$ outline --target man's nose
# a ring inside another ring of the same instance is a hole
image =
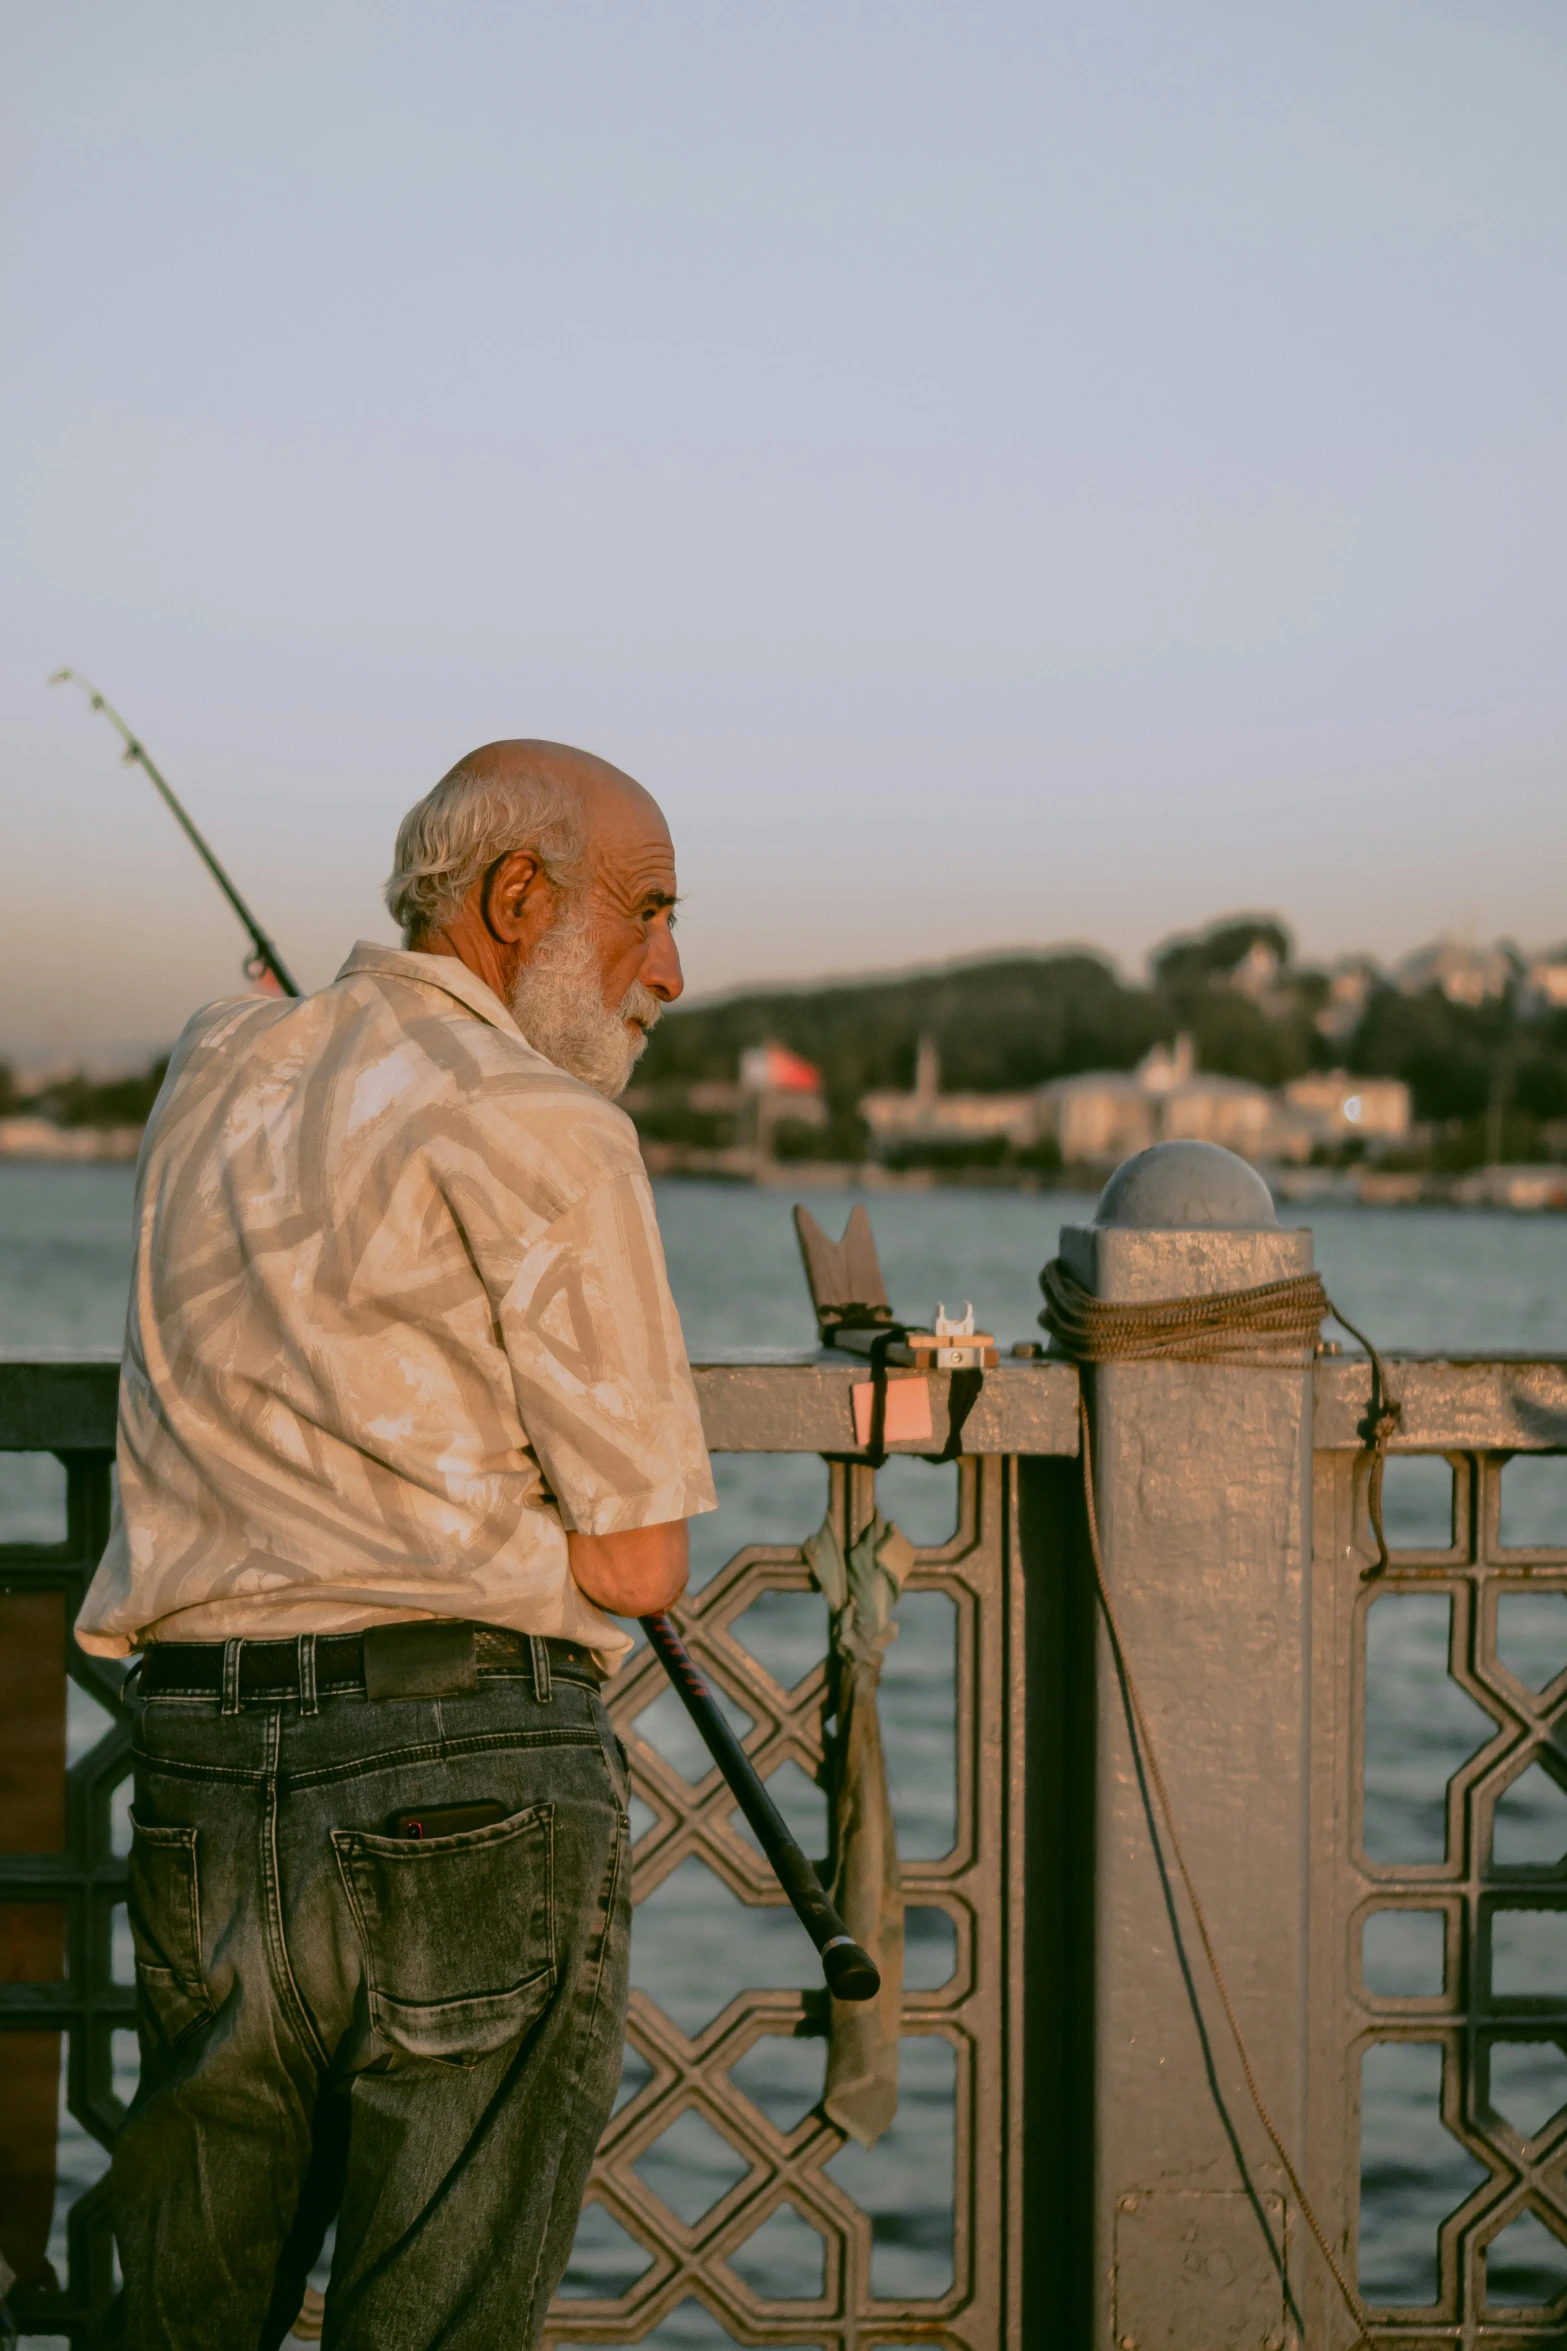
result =
[[[641,976],[643,983],[664,1002],[674,1002],[683,992],[684,980],[677,944],[671,932],[660,925],[651,932]]]

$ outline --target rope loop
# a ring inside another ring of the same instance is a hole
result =
[[[1244,1290],[1133,1303],[1102,1300],[1086,1289],[1057,1257],[1039,1276],[1046,1303],[1038,1320],[1077,1361],[1095,1364],[1115,1361],[1160,1360],[1252,1363],[1259,1354],[1290,1354],[1309,1361],[1321,1321],[1333,1311],[1317,1274],[1291,1277]]]
[[[1357,1428],[1369,1455],[1368,1512],[1378,1554],[1375,1564],[1363,1572],[1365,1581],[1386,1571],[1390,1562],[1381,1506],[1387,1446],[1401,1419],[1401,1404],[1388,1396],[1385,1370],[1377,1347],[1332,1303],[1318,1274],[1304,1274],[1241,1290],[1131,1303],[1101,1300],[1083,1286],[1058,1257],[1047,1264],[1038,1278],[1046,1303],[1037,1320],[1075,1361],[1092,1365],[1152,1360],[1284,1368],[1312,1361],[1323,1319],[1335,1320],[1365,1348],[1373,1375],[1367,1412]]]

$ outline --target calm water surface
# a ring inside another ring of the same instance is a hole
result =
[[[1311,1225],[1328,1292],[1386,1348],[1567,1353],[1567,1225],[1559,1220],[1452,1211],[1322,1208],[1292,1216]],[[121,1169],[0,1167],[0,1349],[117,1347],[127,1292],[132,1174]],[[1368,1659],[1367,1843],[1378,1860],[1441,1858],[1446,1779],[1489,1733],[1489,1720],[1447,1675],[1448,1602],[1437,1595],[1391,1595],[1372,1610]],[[1004,1343],[1036,1334],[1038,1268],[1055,1250],[1059,1224],[1091,1215],[1088,1198],[946,1191],[868,1197],[893,1303],[910,1317],[968,1302]],[[1363,2289],[1379,2303],[1430,2298],[1436,2225],[1481,2175],[1439,2122],[1440,2052],[1421,2043],[1373,2050],[1365,2074]],[[670,1272],[692,1352],[810,1343],[812,1325],[788,1212],[789,1193],[670,1183],[658,1190]],[[905,2043],[902,2112],[874,2151],[846,2148],[831,2173],[873,2216],[875,2286],[890,2296],[940,2294],[949,2282],[954,2077],[947,2045],[929,2039]],[[744,1910],[698,1862],[689,1862],[638,1910],[635,1977],[687,2033],[701,2029],[743,1985],[810,1983],[815,1964],[787,1912]],[[953,1825],[952,1610],[940,1595],[909,1600],[882,1692],[889,1762],[903,1851],[932,1858],[949,1849]],[[820,1521],[826,1474],[814,1459],[733,1456],[717,1463],[721,1510],[695,1527],[696,1580],[704,1580],[745,1541],[798,1540]],[[728,2190],[740,2168],[727,2145],[690,2116],[642,2161],[647,2183],[688,2221]],[[763,2040],[737,2072],[747,2093],[785,2129],[821,2095],[822,2043]],[[794,1683],[823,1652],[825,1614],[815,1598],[780,1594],[747,1617],[747,1639],[779,1679]],[[1515,1602],[1501,1637],[1510,1664],[1537,1684],[1567,1659],[1567,1604],[1542,1595]],[[939,1541],[951,1528],[953,1473],[897,1462],[882,1475],[883,1503],[916,1541]],[[1508,1859],[1559,1859],[1567,1800],[1540,1774],[1514,1792],[1496,1833]],[[1508,1472],[1509,1539],[1567,1540],[1567,1465],[1546,1461]],[[60,1476],[54,1464],[0,1457],[0,1517],[9,1536],[47,1537],[58,1529]],[[1389,1478],[1390,1531],[1403,1543],[1445,1542],[1446,1476],[1438,1463],[1401,1463]],[[737,2264],[760,2292],[815,2294],[821,2263],[808,2230],[760,2233]],[[620,2290],[642,2265],[630,2242],[590,2206],[566,2288],[581,2294]],[[1501,2088],[1535,2129],[1567,2096],[1567,2061],[1544,2044],[1517,2044]],[[1417,1913],[1367,1941],[1368,1976],[1417,1989],[1434,1965]],[[950,1938],[941,1914],[918,1909],[909,1916],[911,1982],[934,1988],[951,1972]],[[672,1695],[649,1709],[639,1726],[679,1770],[700,1778],[704,1760]],[[790,1765],[773,1784],[809,1851],[825,1848],[822,1796]],[[102,2169],[101,2152],[66,2119],[60,2223],[70,2199]],[[692,2303],[647,2339],[675,2350],[729,2339]],[[1509,1958],[1521,1989],[1554,1987],[1561,1954],[1524,1940]],[[1513,2291],[1532,2294],[1552,2276],[1550,2246],[1519,2243]],[[839,1233],[855,1194],[804,1195],[828,1232]],[[84,1700],[72,1718],[73,1752],[84,1751],[103,1726]],[[121,2035],[121,2094],[135,2085],[134,2041]],[[123,1931],[116,1972],[130,1973]],[[624,2095],[643,2077],[630,2060]]]

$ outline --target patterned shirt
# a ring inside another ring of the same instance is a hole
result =
[[[605,1534],[683,1518],[716,1507],[699,1415],[634,1128],[626,1115],[533,1050],[497,997],[457,959],[359,943],[333,985],[298,1002],[249,997],[209,1005],[184,1030],[147,1130],[137,1188],[135,1265],[120,1397],[116,1521],[76,1629],[84,1649],[115,1656],[152,1641],[329,1633],[437,1615],[583,1641],[612,1665],[630,1638],[586,1599],[568,1574],[566,1529]]]

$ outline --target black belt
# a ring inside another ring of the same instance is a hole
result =
[[[556,1637],[532,1636],[493,1626],[434,1620],[374,1628],[369,1633],[213,1642],[154,1643],[144,1654],[139,1687],[144,1695],[296,1699],[304,1695],[355,1692],[375,1698],[455,1695],[476,1688],[480,1674],[531,1672],[543,1696],[553,1675],[599,1688],[605,1677],[590,1649]]]

